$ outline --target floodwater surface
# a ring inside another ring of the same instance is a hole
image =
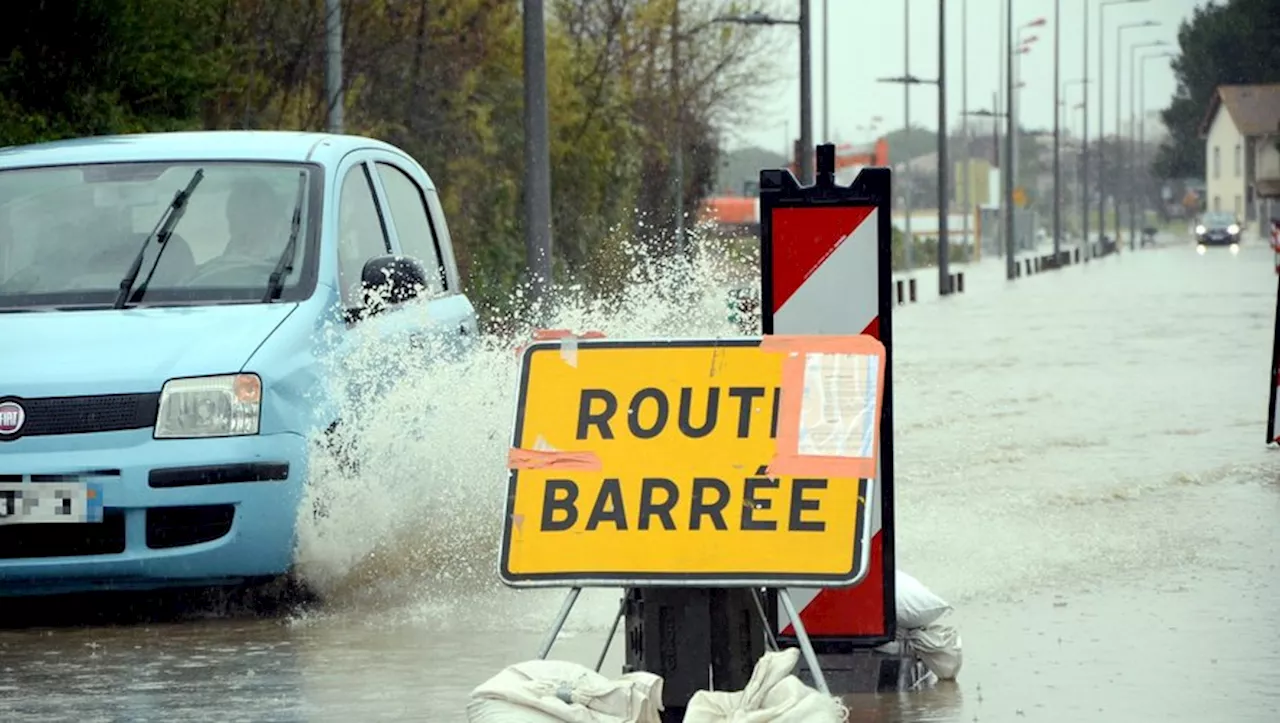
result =
[[[1280,721],[1280,630],[1273,624],[1280,585],[1280,452],[1263,445],[1277,282],[1270,252],[1259,245],[1202,255],[1179,243],[1005,283],[1002,262],[989,260],[967,270],[965,295],[903,307],[894,315],[898,564],[956,607],[947,620],[963,633],[964,665],[957,681],[916,693],[850,697],[850,721],[1195,721]],[[365,477],[325,479],[332,517],[304,530],[300,562],[327,601],[314,611],[264,619],[212,614],[175,622],[0,630],[0,720],[84,720],[462,721],[469,690],[509,664],[532,658],[561,600],[557,591],[514,592],[496,583],[496,554],[516,360],[509,350],[406,384],[362,431]],[[623,336],[730,335],[719,277],[687,307],[657,310],[648,290],[615,309],[577,308],[559,325]],[[612,620],[619,591],[586,592],[552,656],[593,665]],[[604,673],[619,672],[620,640],[610,650]],[[933,271],[920,272],[921,286],[936,284]]]

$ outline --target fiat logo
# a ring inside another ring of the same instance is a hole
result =
[[[0,402],[0,436],[8,436],[13,435],[19,432],[25,423],[25,411],[23,407],[17,403],[12,401]]]

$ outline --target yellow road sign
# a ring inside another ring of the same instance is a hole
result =
[[[1025,207],[1027,200],[1025,189],[1018,187],[1013,190],[1013,202],[1018,207]]]
[[[725,340],[539,342],[527,348],[523,357],[500,565],[501,578],[511,586],[721,585],[725,586],[852,585],[865,576],[869,557],[869,527],[866,512],[875,470],[884,375],[884,347],[872,337],[772,337]]]

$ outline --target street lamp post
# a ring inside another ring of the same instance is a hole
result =
[[[938,0],[938,77],[937,81],[938,95],[938,124],[939,128],[937,145],[938,165],[937,201],[938,207],[938,258],[939,294],[945,296],[951,293],[949,269],[949,231],[948,226],[950,203],[949,184],[950,168],[948,160],[948,134],[946,108],[946,25],[945,0]]]
[[[1155,27],[1161,24],[1157,21],[1150,20],[1142,22],[1123,24],[1117,27],[1116,62],[1116,84],[1115,93],[1116,107],[1115,116],[1116,150],[1119,161],[1118,173],[1123,175],[1124,163],[1124,144],[1121,137],[1122,131],[1122,109],[1121,96],[1122,86],[1123,35],[1125,30]],[[1117,249],[1121,238],[1121,196],[1119,186],[1112,195],[1115,213],[1114,224]],[[1134,249],[1134,241],[1130,237],[1130,249]]]
[[[1077,85],[1087,85],[1087,79],[1072,79],[1062,83],[1058,92],[1061,99],[1055,106],[1055,125],[1060,124],[1069,89]],[[1075,187],[1077,195],[1080,191],[1080,180],[1079,176],[1081,165],[1081,155],[1083,151],[1082,147],[1077,153],[1076,166],[1076,182]],[[1059,154],[1055,151],[1055,164]],[[1066,135],[1070,135],[1068,123]],[[1083,95],[1087,98],[1087,89]],[[1055,184],[1060,183],[1060,176]],[[1083,221],[1080,228],[1084,227]],[[1083,107],[1082,103],[1077,107]],[[1055,246],[1055,251],[1059,250]]]
[[[1001,138],[999,121],[1005,114],[999,112],[999,92],[992,92],[992,108],[997,110],[980,109],[975,111],[963,111],[964,116],[992,118],[993,158],[997,163],[1001,154],[1000,147]],[[997,230],[996,238],[998,242],[1002,234]],[[982,245],[977,246],[980,255]],[[1002,172],[1002,182],[1005,177]]]
[[[967,62],[967,0],[961,0],[961,110],[961,133],[963,141],[964,162],[963,166],[964,172],[963,197],[962,202],[964,207],[962,216],[964,244],[968,250],[968,261],[972,262],[974,258],[971,230],[970,215],[972,208],[971,187],[972,183],[971,156],[971,140],[968,127]]]
[[[1166,46],[1167,42],[1160,40],[1144,43],[1140,43],[1130,46],[1129,107],[1130,120],[1128,132],[1128,151],[1125,155],[1126,167],[1128,178],[1127,189],[1129,228],[1129,246],[1131,251],[1136,249],[1137,220],[1136,216],[1135,189],[1137,185],[1135,131],[1135,93],[1138,71],[1136,53],[1138,49]]]
[[[1013,16],[1013,0],[1006,0],[1005,47],[1005,77],[1007,106],[1005,115],[1006,125],[1006,150],[1005,159],[1007,163],[1013,159],[1013,135],[1014,131],[1013,108],[1013,39],[1014,35]],[[1007,280],[1013,280],[1016,276],[1016,269],[1013,251],[1014,236],[1013,209],[1013,175],[1002,170],[1001,174],[1004,193],[1001,218],[1005,231],[1006,270]]]
[[[535,307],[540,309],[552,277],[551,179],[550,175],[544,8],[542,0],[524,0],[523,7],[524,68],[525,162],[525,195],[526,253],[531,293]]]
[[[1108,0],[1099,4],[1099,35],[1098,104],[1098,114],[1099,124],[1098,135],[1100,152],[1105,138],[1105,92],[1105,9],[1110,6],[1144,2],[1148,0]],[[1105,233],[1106,190],[1105,175],[1102,171],[1102,154],[1099,152],[1099,172],[1098,191],[1099,197],[1098,220],[1098,228],[1100,236]]]
[[[812,99],[810,71],[810,45],[809,0],[799,0],[800,4],[799,18],[795,20],[778,19],[760,12],[743,15],[715,17],[712,22],[719,22],[749,25],[796,25],[800,30],[800,136],[801,154],[798,160],[800,176],[799,180],[802,185],[811,185],[813,181],[813,166],[815,155],[815,149],[812,139]]]
[[[913,269],[914,242],[911,230],[912,198],[911,173],[910,158],[903,160],[903,172],[901,176],[901,182],[903,206],[903,232],[904,260],[907,270]],[[904,78],[912,77],[910,70],[910,0],[903,0],[904,12]],[[910,105],[910,86],[904,84],[904,137],[909,145],[911,124]]]
[[[1146,165],[1145,126],[1146,115],[1145,106],[1145,67],[1147,62],[1154,59],[1175,57],[1176,53],[1166,51],[1141,57],[1138,63],[1139,85],[1138,142],[1136,157],[1140,154],[1144,170]],[[1145,211],[1145,205],[1149,197],[1144,193],[1142,197]],[[1144,190],[1148,187],[1149,183],[1143,183]]]
[[[1054,266],[1056,267],[1060,259],[1060,251],[1062,227],[1061,210],[1061,177],[1060,156],[1061,130],[1059,109],[1061,85],[1060,74],[1060,0],[1054,0],[1054,108],[1053,153],[1053,185],[1054,189],[1053,206],[1053,236]]]

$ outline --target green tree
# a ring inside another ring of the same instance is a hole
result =
[[[1178,37],[1180,53],[1172,63],[1178,85],[1174,99],[1161,116],[1171,134],[1158,151],[1153,170],[1162,178],[1202,177],[1204,173],[1203,142],[1199,135],[1199,128],[1216,87],[1226,84],[1280,83],[1280,0],[1229,0],[1224,4],[1211,4],[1196,9],[1191,19],[1182,23]]]

